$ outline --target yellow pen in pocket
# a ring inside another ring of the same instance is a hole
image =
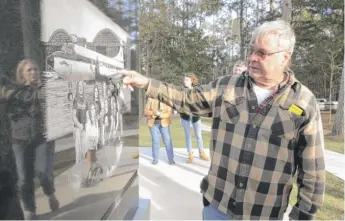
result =
[[[289,108],[288,110],[292,113],[297,115],[300,116],[302,115],[303,111],[303,109],[302,109],[296,105],[294,104],[292,104]]]

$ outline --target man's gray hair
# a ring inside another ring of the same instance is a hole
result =
[[[237,61],[234,65],[233,67],[235,68],[238,67],[246,67],[247,65],[248,64],[244,61],[240,60],[241,61]]]
[[[293,52],[296,40],[295,34],[293,29],[289,23],[283,20],[277,20],[275,21],[265,22],[254,30],[252,36],[251,40],[251,44],[254,44],[255,41],[261,39],[267,35],[271,35],[269,34],[275,35],[279,37],[279,48],[289,51],[292,55]]]

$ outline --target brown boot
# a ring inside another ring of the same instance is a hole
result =
[[[204,151],[200,152],[199,151],[199,155],[202,160],[209,161],[209,157],[206,155]]]
[[[132,159],[136,159],[139,158],[139,152],[137,152],[132,155]]]
[[[192,152],[189,152],[188,155],[187,163],[192,163],[194,158],[194,156]]]

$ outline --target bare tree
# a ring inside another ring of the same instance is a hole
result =
[[[274,0],[269,0],[269,4],[270,8],[269,6],[269,12],[272,17],[274,10]]]
[[[338,100],[338,105],[334,123],[332,131],[332,136],[338,136],[344,133],[344,90],[345,64],[345,56],[343,56],[343,68],[342,73],[341,82]],[[345,3],[344,5],[344,12],[345,10]],[[345,27],[345,20],[344,22],[344,29]],[[345,48],[345,42],[343,42],[344,46]]]
[[[331,123],[332,117],[332,108],[333,108],[331,104],[335,89],[340,85],[335,85],[335,80],[337,76],[338,73],[340,73],[342,64],[337,63],[337,58],[342,55],[342,50],[338,49],[339,50],[332,50],[325,48],[323,49],[324,53],[327,57],[327,61],[320,61],[320,66],[322,71],[324,75],[328,80],[329,86],[328,84],[328,88],[329,114],[329,124]]]
[[[282,0],[282,19],[290,23],[292,22],[292,0]]]
[[[240,21],[240,58],[243,60],[245,56],[245,42],[244,19],[244,9],[245,11],[244,4],[244,0],[240,0],[240,19],[239,17]]]
[[[332,136],[338,136],[344,133],[344,83],[345,61],[345,57],[344,55],[343,66],[343,70],[341,80],[340,90],[339,92],[338,105],[334,123],[332,131]]]

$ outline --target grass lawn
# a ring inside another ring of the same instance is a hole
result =
[[[178,117],[174,117],[173,122],[170,128],[174,147],[177,148],[185,148],[185,138],[183,128],[181,123]],[[151,136],[145,120],[141,120],[140,123],[139,133],[140,135],[139,146],[146,147],[151,147]],[[326,149],[340,153],[344,155],[344,141],[341,139],[335,139],[326,135],[325,139],[325,143]],[[209,147],[210,133],[203,131],[202,134],[203,135],[204,147],[207,148]],[[212,123],[212,118],[203,118],[202,123],[210,127]],[[196,147],[196,140],[194,135],[192,132],[192,137],[193,147]],[[163,146],[162,140],[161,145]]]
[[[329,150],[343,154],[344,154],[344,138],[342,137],[337,137],[325,136],[325,147],[328,151]]]
[[[185,142],[185,137],[183,128],[179,117],[175,117],[171,126],[170,126],[172,141],[173,139],[173,144],[174,148],[184,148],[186,147]],[[145,120],[141,120],[140,122],[139,133],[139,146],[144,147],[151,147],[151,137],[150,132]],[[204,144],[204,148],[208,148],[210,136],[210,133],[204,131],[202,132]],[[196,140],[193,132],[192,135],[192,140],[193,148],[196,148]],[[161,148],[163,145],[163,143],[161,139]]]
[[[330,173],[327,172],[326,177],[326,188],[323,206],[321,208],[317,213],[315,217],[315,220],[344,220],[344,181],[335,176]],[[290,205],[295,205],[296,201],[297,191],[297,187],[294,183],[293,191],[292,189],[291,196]]]

